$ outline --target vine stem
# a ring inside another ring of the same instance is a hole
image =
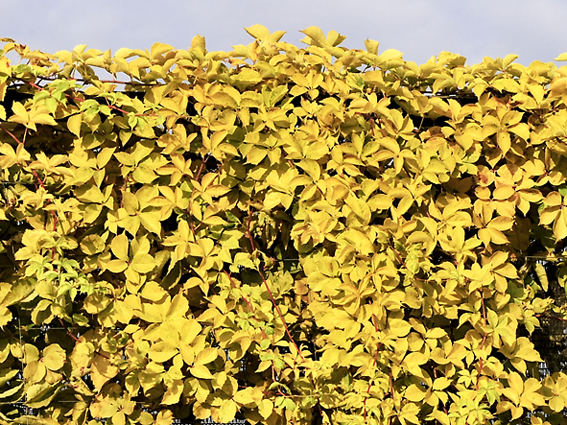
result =
[[[253,313],[253,307],[249,301],[244,295],[245,294],[241,294],[241,298],[244,300],[248,307],[249,312],[252,313]],[[230,282],[233,289],[237,289],[237,287],[232,278],[231,274],[223,270],[223,272],[228,278]]]
[[[41,188],[47,191],[44,182],[39,176],[36,171],[37,170],[32,169],[31,171],[34,176],[38,182]],[[52,210],[50,211],[53,221],[53,231],[56,231],[58,222],[57,217],[55,213],[56,212]]]
[[[396,250],[394,246],[390,243],[389,246],[392,250],[400,263],[404,268],[405,269],[409,271],[409,270],[403,258],[400,253]],[[429,281],[428,279],[424,279],[414,276],[412,276],[415,280],[423,282],[427,282]]]
[[[278,315],[291,342],[294,346],[303,362],[306,361],[296,342],[291,334],[279,307],[276,302],[270,287],[267,281],[263,272],[258,267],[258,271],[265,287],[269,295],[271,301]],[[254,254],[257,250],[255,243],[250,230],[250,226],[252,215],[250,208],[249,211],[246,231],[246,235],[250,242]]]
[[[483,295],[480,289],[479,288],[479,293],[481,297],[482,313],[484,323],[485,327],[488,324],[487,320],[486,308]],[[484,362],[482,356],[479,360],[479,368],[476,386],[476,390],[478,391],[479,390],[480,382],[480,378],[483,370]],[[482,340],[480,348],[480,350],[483,350],[487,339],[488,334],[485,333]]]
[[[280,310],[278,305],[276,304],[275,299],[266,279],[263,273],[259,270],[258,270],[265,286],[267,290],[272,303],[273,304],[284,327],[287,334],[298,353],[303,362],[306,361],[297,344],[293,338],[286,323]]]
[[[126,115],[130,114],[131,113],[115,105],[109,104],[107,98],[107,106],[111,109],[115,110],[122,113]],[[65,94],[66,97],[80,103],[84,102],[86,100],[66,93]],[[135,114],[136,117],[157,116],[159,116],[159,114],[151,113],[144,113],[142,114]],[[45,88],[36,84],[32,82],[28,82],[30,85],[40,91],[43,91]]]
[[[58,319],[60,323],[63,327],[64,329],[67,333],[73,340],[77,342],[81,342],[80,339],[71,332],[60,317],[58,317]],[[110,360],[110,358],[97,350],[94,353],[108,360]]]
[[[103,83],[107,83],[124,85],[143,86],[155,86],[155,83],[145,83],[133,81],[125,81],[113,79],[99,79],[98,82]],[[47,78],[40,76],[37,78],[43,81],[47,81],[52,82],[57,80],[57,78]],[[83,78],[72,78],[72,80],[79,82],[84,82],[89,83],[90,81]]]
[[[194,200],[194,195],[195,191],[193,190],[190,197],[189,204],[187,210],[189,221],[189,225],[195,242],[197,241],[196,230],[193,221],[192,211],[192,207]],[[196,175],[195,176],[194,180],[200,183],[199,180],[204,169],[204,167],[210,156],[205,155],[202,159]]]
[[[535,314],[535,317],[540,318],[540,317],[545,318],[556,320],[564,322],[567,322],[567,319],[559,317],[546,314]]]
[[[367,388],[366,392],[367,396],[364,400],[364,414],[363,412],[364,419],[366,422],[367,412],[367,402],[370,392],[372,384],[372,381],[370,381]],[[372,368],[373,367],[374,369],[377,363],[378,355],[383,347],[383,343],[379,342],[377,344],[376,352],[374,356]],[[373,322],[375,330],[377,334],[379,333],[378,324],[376,314],[372,313]],[[390,391],[393,398],[393,387],[392,376],[390,372]],[[371,305],[373,303],[369,300]]]
[[[50,210],[50,214],[52,218],[53,222],[52,229],[53,232],[56,232],[58,223],[57,216],[54,210]],[[47,192],[47,190],[43,181],[39,176],[36,171],[37,170],[32,169],[31,171],[34,176],[38,182],[41,188]],[[52,262],[55,258],[56,251],[54,247],[52,248],[51,249],[51,260]],[[44,224],[44,231],[46,226]],[[50,203],[49,200],[46,202]]]

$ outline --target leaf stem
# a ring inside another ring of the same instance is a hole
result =
[[[0,123],[0,128],[5,132],[14,140],[20,145],[24,144],[23,143],[23,142],[18,139],[15,135],[4,127],[2,123]]]
[[[291,342],[294,346],[303,362],[306,361],[303,355],[293,337],[277,304],[274,297],[270,287],[263,272],[258,267],[258,271],[272,303],[280,319]],[[249,218],[247,222],[246,235],[250,242],[254,254],[257,250],[250,229],[250,224],[252,216],[252,212],[249,208]]]

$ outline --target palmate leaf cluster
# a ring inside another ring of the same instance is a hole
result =
[[[255,41],[230,52],[207,52],[203,37],[196,36],[186,51],[157,43],[148,51],[122,49],[113,54],[80,47],[50,56],[6,39],[0,65],[0,423],[170,425],[174,419],[229,421],[238,416],[253,424],[400,424],[565,423],[567,376],[559,367],[546,377],[537,369],[545,354],[530,338],[544,320],[566,321],[565,307],[550,296],[550,284],[562,285],[567,274],[562,262],[567,232],[567,69],[536,61],[527,67],[514,63],[515,55],[468,66],[462,56],[444,52],[419,67],[392,49],[378,54],[378,43],[368,40],[365,51],[339,47],[344,37],[333,31],[326,36],[315,26],[305,30],[306,49],[281,42],[282,32],[272,33],[258,25],[247,29]]]

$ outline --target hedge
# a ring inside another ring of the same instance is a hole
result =
[[[563,328],[567,318],[565,299],[567,228],[567,68],[548,63],[516,64],[514,55],[466,66],[465,57],[445,52],[419,66],[393,49],[378,54],[378,43],[367,39],[365,51],[340,47],[345,37],[332,30],[326,37],[316,26],[305,29],[305,49],[280,41],[283,34],[257,25],[246,29],[255,40],[230,52],[207,52],[204,39],[196,35],[187,51],[156,42],[149,51],[121,49],[113,54],[79,46],[71,52],[43,53],[5,38],[0,63],[0,424],[166,424],[210,418],[220,423],[243,417],[251,424],[566,424],[567,376],[562,370],[566,340],[548,333],[552,322]]]

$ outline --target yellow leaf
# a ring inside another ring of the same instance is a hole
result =
[[[112,417],[112,424],[115,425],[125,425],[126,423],[126,417],[124,413],[125,412],[120,411],[118,412],[116,412]]]
[[[412,384],[406,390],[404,394],[404,397],[409,400],[413,402],[419,402],[423,400],[426,394],[426,389],[420,385]]]
[[[379,42],[370,39],[366,39],[364,42],[367,52],[372,54],[377,55],[378,53]]]
[[[190,319],[189,324],[184,327],[182,335],[183,342],[187,344],[191,344],[200,333],[202,329],[202,327],[198,321],[194,319]]]
[[[507,237],[499,230],[489,227],[485,229],[489,236],[492,243],[500,245],[504,245],[509,243],[509,241]],[[480,235],[480,230],[479,232],[479,237]]]
[[[246,27],[244,28],[247,33],[253,37],[260,40],[267,40],[270,36],[270,32],[265,26],[258,24],[256,24],[252,26],[247,28]]]
[[[47,368],[53,371],[61,369],[65,363],[66,359],[66,354],[64,350],[57,344],[51,344],[43,350],[43,356],[42,361]]]
[[[14,102],[12,105],[12,110],[14,114],[9,119],[9,121],[11,121],[19,123],[26,125],[29,123],[29,116],[28,112],[24,106],[19,102]]]
[[[11,321],[13,317],[11,312],[7,307],[1,306],[0,307],[0,328],[2,328],[6,325]]]
[[[403,53],[395,49],[389,49],[385,51],[379,56],[381,60],[386,61],[394,60],[403,58],[402,57]]]
[[[524,407],[529,410],[534,410],[535,406],[536,407],[542,406],[546,404],[545,399],[543,395],[539,393],[539,390],[542,386],[540,382],[534,378],[528,378],[524,383],[524,390],[521,397],[520,404],[523,408]]]
[[[501,149],[503,154],[506,154],[510,149],[511,145],[511,141],[510,134],[506,131],[499,131],[497,134],[497,143],[500,148]]]
[[[211,196],[215,198],[221,197],[222,196],[229,192],[230,192],[231,189],[225,186],[221,185],[210,185],[205,191],[206,194]]]
[[[508,199],[515,194],[515,189],[511,186],[499,186],[493,191],[492,196],[495,200],[506,200]]]
[[[70,132],[74,134],[75,136],[80,137],[82,120],[82,115],[80,114],[76,114],[71,116],[70,116],[67,121],[67,126]]]
[[[162,229],[160,221],[161,215],[159,211],[150,211],[139,214],[139,218],[140,222],[145,229],[157,235],[161,235],[161,229]]]
[[[252,388],[245,388],[247,389],[237,391],[233,398],[234,401],[241,405],[246,405],[254,403],[255,401],[253,396],[253,392]]]
[[[114,255],[119,259],[124,261],[128,261],[129,257],[128,253],[129,249],[129,242],[128,238],[125,233],[120,234],[114,237],[111,243],[111,250]]]
[[[254,70],[250,68],[244,68],[236,75],[235,80],[235,84],[237,84],[245,87],[250,85],[254,85],[262,81],[262,78],[258,71]]]
[[[562,397],[558,396],[553,396],[549,401],[549,406],[554,412],[558,412],[562,411],[565,407],[565,402]]]
[[[119,368],[113,365],[110,360],[103,357],[99,355],[96,355],[92,363],[90,376],[94,386],[97,391],[100,391],[103,385],[109,380],[116,376],[119,371]]]
[[[140,294],[142,298],[155,302],[159,302],[165,299],[168,295],[167,291],[156,282],[154,281],[148,281],[144,286]]]
[[[191,365],[194,363],[195,356],[193,348],[188,345],[185,343],[181,343],[180,346],[180,352],[183,360],[186,364]]]
[[[171,425],[173,422],[173,413],[169,410],[161,410],[156,417],[156,419],[154,423],[156,425]]]
[[[206,48],[205,38],[204,37],[197,34],[197,35],[192,38],[191,44],[191,48],[200,48],[203,50],[207,49]]]
[[[164,395],[162,399],[161,404],[166,405],[172,405],[178,403],[182,394],[183,390],[183,380],[179,379],[172,382],[167,386],[167,390]]]
[[[558,241],[565,239],[567,236],[567,208],[562,208],[561,213],[557,216],[553,226],[553,231],[555,236]]]
[[[236,402],[231,399],[227,399],[229,400],[225,400],[219,408],[211,408],[211,417],[215,423],[224,424],[230,423],[234,418],[238,410]]]
[[[273,410],[273,403],[272,401],[267,399],[262,399],[258,406],[258,413],[266,420],[272,414]]]
[[[551,82],[550,87],[550,91],[552,96],[560,96],[566,93],[567,93],[567,77],[558,77],[560,78],[556,78]]]
[[[93,255],[101,252],[106,248],[106,244],[103,238],[96,234],[91,234],[84,237],[83,238],[80,243],[81,250],[88,255]]]
[[[174,48],[168,44],[164,44],[157,42],[151,46],[150,53],[150,57],[154,60],[161,56],[165,53],[172,50]]]
[[[120,273],[127,269],[129,264],[125,261],[121,260],[111,260],[103,264],[105,268],[105,269],[110,271],[113,273]]]
[[[320,28],[315,26],[312,26],[300,31],[301,32],[309,37],[311,41],[310,45],[311,44],[319,46],[323,46],[327,44],[327,41],[325,36],[323,32]]]
[[[534,268],[535,271],[538,278],[540,282],[540,284],[543,289],[543,290],[547,292],[549,287],[549,284],[546,271],[544,266],[540,263],[535,263]]]
[[[515,356],[519,357],[524,360],[530,362],[542,362],[540,355],[535,349],[533,343],[524,337],[520,337],[517,341],[516,346]]]
[[[443,390],[449,386],[450,384],[451,386],[451,380],[445,377],[440,377],[435,380],[433,384],[433,389],[436,390]]]
[[[153,344],[148,352],[148,355],[150,359],[158,363],[162,363],[170,359],[179,353],[178,348],[174,347],[163,341]]]
[[[410,368],[424,364],[429,360],[428,356],[427,356],[422,353],[418,352],[414,352],[407,355],[403,362],[403,364]]]
[[[53,117],[47,114],[36,114],[38,115],[33,115],[30,122],[37,124],[47,125],[56,126],[57,124]]]
[[[154,257],[149,254],[143,253],[137,253],[132,260],[131,264],[131,268],[138,273],[142,274],[146,274],[152,271],[155,267],[155,262]]]
[[[229,131],[225,129],[221,130],[219,130],[215,131],[211,137],[211,144],[212,150],[216,149],[225,138],[228,135]]]
[[[540,224],[544,225],[548,225],[552,223],[561,213],[561,211],[559,207],[552,207],[544,208],[540,213]]]
[[[208,347],[198,353],[195,359],[195,365],[204,365],[212,362],[215,361],[218,356],[218,352],[217,348],[209,347]]]
[[[201,379],[212,379],[214,378],[207,367],[203,365],[196,365],[190,368],[190,370],[191,374],[195,377]]]
[[[322,158],[329,153],[329,148],[326,143],[322,141],[318,141],[308,146],[305,153],[305,158],[314,160],[318,160]]]

